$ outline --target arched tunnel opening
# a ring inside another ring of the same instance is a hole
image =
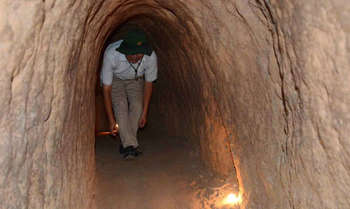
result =
[[[137,181],[140,176],[145,177],[148,186],[147,190],[133,189],[136,193],[131,191],[128,195],[129,199],[124,197],[120,202],[115,204],[116,209],[128,207],[123,202],[130,202],[143,201],[135,204],[145,204],[146,199],[150,202],[156,202],[157,206],[143,206],[152,208],[157,207],[173,207],[167,198],[177,199],[175,206],[186,208],[196,208],[194,201],[191,206],[180,202],[188,202],[184,196],[181,201],[174,191],[167,191],[165,196],[150,191],[157,190],[179,189],[173,186],[182,182],[172,182],[172,186],[165,186],[167,182],[155,183],[151,186],[149,182],[161,181],[162,169],[168,177],[163,181],[172,181],[175,175],[183,176],[198,173],[193,179],[199,178],[208,172],[198,168],[198,162],[185,153],[200,153],[206,163],[218,176],[230,178],[231,187],[237,186],[237,181],[230,149],[230,143],[227,132],[221,120],[220,111],[216,111],[218,107],[212,92],[213,88],[218,91],[216,82],[208,82],[209,78],[205,72],[215,70],[212,53],[204,46],[200,46],[205,41],[198,25],[194,25],[193,20],[182,9],[182,16],[177,18],[175,10],[166,9],[156,12],[150,9],[149,13],[143,10],[146,14],[133,16],[122,23],[113,30],[108,37],[104,48],[118,40],[131,28],[138,27],[146,31],[155,51],[158,56],[159,68],[159,78],[154,84],[153,97],[148,118],[150,122],[142,132],[152,132],[147,134],[150,139],[144,136],[140,136],[141,149],[146,147],[146,159],[140,161],[142,165],[134,165],[134,171],[130,169],[129,164],[125,167],[114,168],[119,174],[127,177],[126,182]],[[103,102],[103,89],[99,81],[97,83],[96,104],[96,130],[109,130],[108,122]],[[97,159],[107,157],[106,153],[110,147],[114,147],[111,152],[116,154],[118,146],[121,146],[119,136],[115,140],[119,142],[108,144],[106,137],[97,137]],[[228,183],[223,182],[226,188],[213,190],[212,195],[216,198],[207,198],[205,205],[220,205],[219,200],[223,200],[223,196],[229,194]],[[120,182],[124,180],[118,179],[113,186],[107,175],[101,175],[99,182],[109,181],[104,184],[119,190],[124,190]],[[131,179],[130,172],[137,172],[142,169],[148,171],[159,179],[146,178],[147,172],[135,176],[135,180]],[[102,207],[107,205],[111,206],[114,203],[106,203],[105,192],[101,191],[101,198],[97,197],[98,206]],[[153,195],[142,198],[134,198],[141,193],[149,193]],[[166,159],[171,164],[180,164],[180,166],[165,166],[162,162]],[[188,174],[184,173],[186,167],[196,167]],[[238,189],[231,188],[234,193],[238,195]],[[129,170],[122,175],[120,170]],[[186,148],[180,146],[185,144],[190,147]],[[168,206],[159,205],[161,201]],[[101,173],[105,170],[101,164]],[[166,143],[171,149],[164,147]],[[151,164],[159,164],[158,168]],[[108,190],[102,186],[100,190]],[[147,161],[153,161],[148,166]],[[101,67],[97,71],[99,76]],[[193,192],[200,192],[200,188]],[[163,144],[163,146],[157,145],[157,143]],[[97,169],[100,163],[97,161]],[[180,142],[169,142],[179,140]],[[104,147],[99,149],[98,145]],[[110,163],[115,164],[115,160]],[[156,140],[157,136],[160,140]]]
[[[238,183],[243,202],[233,207],[244,208],[347,208],[350,203],[348,196],[350,190],[348,129],[350,131],[349,60],[349,7],[345,0],[326,1],[321,3],[317,0],[285,2],[261,0],[247,1],[236,0],[204,1],[123,0],[115,1],[65,1],[1,1],[0,6],[0,66],[2,70],[0,76],[1,93],[0,110],[0,205],[5,208],[96,208],[97,179],[95,171],[100,162],[95,161],[95,130],[103,127],[102,111],[99,107],[98,73],[104,48],[114,30],[129,24],[137,25],[145,30],[158,56],[159,66],[159,76],[152,99],[151,110],[147,129],[154,133],[161,129],[169,136],[175,136],[188,144],[190,149],[200,153],[201,162],[216,176],[226,179],[233,175],[232,184]],[[214,208],[220,206],[203,204],[191,208]],[[180,202],[174,208],[187,208]],[[112,200],[118,201],[118,197],[111,195]]]

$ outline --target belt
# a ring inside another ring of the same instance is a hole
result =
[[[120,80],[125,81],[129,81],[136,80],[134,81],[144,80],[144,76],[140,76],[135,78],[129,79],[123,79],[117,78]]]
[[[136,81],[140,80],[144,80],[144,76],[141,76],[137,77],[133,79],[130,80],[136,80]]]

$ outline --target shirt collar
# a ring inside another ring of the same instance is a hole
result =
[[[128,62],[128,61],[125,55],[121,53],[120,54],[120,61],[124,62]]]

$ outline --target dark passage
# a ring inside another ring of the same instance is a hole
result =
[[[153,99],[150,105],[151,110],[147,118],[149,122],[144,130],[139,130],[138,140],[144,153],[132,160],[126,160],[119,154],[120,136],[100,136],[96,138],[97,195],[97,208],[102,209],[114,208],[129,209],[185,209],[208,208],[235,208],[234,204],[225,204],[225,199],[230,193],[239,194],[235,173],[231,172],[225,175],[225,181],[223,176],[216,175],[210,171],[200,159],[200,150],[198,146],[198,141],[193,134],[186,133],[185,125],[191,117],[182,113],[183,118],[179,127],[175,130],[168,125],[176,122],[163,113],[168,112],[172,115],[180,106],[189,111],[194,108],[201,99],[200,97],[190,97],[186,103],[179,97],[172,105],[168,98],[174,99],[175,94],[181,95],[188,88],[198,90],[202,88],[198,80],[194,79],[190,87],[184,87],[169,88],[169,84],[174,83],[176,78],[175,70],[182,67],[191,67],[197,69],[195,61],[200,55],[184,58],[176,55],[171,61],[166,53],[175,54],[180,51],[186,53],[184,49],[169,42],[180,38],[176,36],[166,35],[170,41],[161,45],[164,40],[158,33],[162,30],[166,31],[166,27],[152,31],[148,28],[148,39],[152,41],[158,57],[159,73],[159,79],[153,83]],[[129,30],[138,27],[140,21],[156,21],[146,17],[140,17],[130,20],[116,29],[109,37],[105,44],[105,48],[110,44],[125,37]],[[96,131],[109,130],[108,121],[104,108],[102,89],[98,81],[96,99]],[[202,116],[201,109],[198,109],[196,121],[201,121]],[[229,157],[226,162],[234,164]],[[202,125],[197,122],[193,126]],[[159,107],[167,109],[160,110]]]

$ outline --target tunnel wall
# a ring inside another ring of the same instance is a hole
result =
[[[349,23],[343,20],[350,19],[349,4],[344,1],[321,2],[317,1],[298,2],[290,1],[283,3],[276,1],[271,3],[270,17],[275,26],[274,35],[274,49],[279,51],[280,55],[276,56],[282,82],[282,93],[284,104],[286,132],[281,144],[283,155],[279,155],[279,170],[282,188],[288,187],[290,193],[288,207],[293,208],[346,208],[350,204],[347,195],[350,189],[348,184],[349,180],[348,166],[349,162],[349,143],[346,134],[349,130],[349,111],[350,97],[346,92],[350,92],[349,78]]]
[[[115,28],[131,19],[142,27],[153,37],[152,41],[159,57],[160,73],[153,99],[152,111],[155,118],[165,124],[170,132],[186,136],[193,145],[198,145],[203,161],[217,174],[225,176],[236,173],[244,199],[241,208],[346,208],[349,203],[349,145],[347,133],[350,129],[349,62],[349,7],[345,0],[325,1],[231,1],[167,1],[159,0],[131,1],[9,1],[1,0],[0,5],[0,53],[1,79],[0,124],[0,204],[6,208],[94,208],[94,98],[96,75],[104,43]]]
[[[0,208],[9,209],[32,208],[93,208],[95,162],[94,149],[94,98],[93,94],[95,78],[94,69],[88,68],[91,64],[86,55],[81,53],[87,32],[85,26],[88,19],[88,2],[50,1],[2,1],[0,3],[0,69],[0,137]]]

